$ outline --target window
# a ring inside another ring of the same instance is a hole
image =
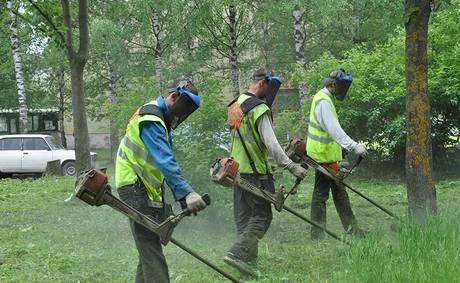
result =
[[[38,124],[39,116],[36,114],[29,114],[28,119],[28,125],[27,127],[30,132],[38,132],[39,130],[39,122]]]
[[[41,138],[24,138],[23,143],[23,149],[26,150],[48,150],[50,149],[46,142]]]
[[[46,113],[48,114],[44,114],[40,115],[39,125],[39,129],[42,131],[54,131],[58,130],[57,123],[58,122],[57,115],[53,113]]]
[[[15,134],[17,133],[17,129],[16,124],[17,120],[15,119],[10,119],[10,134]]]
[[[51,148],[52,150],[65,149],[60,143],[56,141],[56,139],[52,136],[46,136],[44,139],[46,140],[48,144]]]
[[[7,118],[5,117],[0,117],[0,132],[8,132],[8,125]]]
[[[21,139],[19,138],[6,138],[1,140],[0,141],[0,149],[3,150],[21,150]]]

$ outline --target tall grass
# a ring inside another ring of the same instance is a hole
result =
[[[387,239],[374,236],[362,241],[357,242],[348,252],[345,269],[336,274],[337,281],[346,282],[460,282],[460,213],[453,209],[449,209],[431,218],[422,226],[409,222],[400,223],[398,237],[394,241],[389,243]]]

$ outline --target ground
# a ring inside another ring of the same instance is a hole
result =
[[[450,217],[449,213],[457,207],[460,199],[460,176],[438,178],[437,184],[440,215],[431,222],[436,224],[414,229],[405,222],[407,207],[405,185],[397,174],[371,178],[359,178],[360,170],[348,181],[351,185],[386,207],[404,220],[402,225],[380,210],[351,192],[350,196],[354,211],[362,227],[370,233],[364,241],[346,237],[354,243],[349,247],[330,237],[320,242],[311,242],[307,224],[285,211],[279,213],[274,210],[274,220],[266,237],[261,240],[259,248],[259,269],[261,276],[256,282],[372,282],[459,282],[456,272],[460,269],[460,254],[459,217]],[[91,207],[72,197],[74,181],[73,177],[43,177],[45,178],[9,179],[0,179],[0,282],[133,282],[137,260],[137,255],[125,216],[107,206]],[[197,216],[185,218],[176,229],[173,237],[234,275],[239,276],[238,272],[225,265],[222,260],[227,250],[236,237],[232,217],[232,193],[229,189],[216,186],[210,182],[203,192],[208,191],[213,199],[211,206]],[[171,243],[164,248],[170,267],[171,282],[227,282],[224,278]],[[287,204],[309,217],[309,205],[312,188],[312,177],[311,173],[303,182],[299,194],[289,197]],[[343,232],[331,200],[328,201],[328,228],[342,236]]]

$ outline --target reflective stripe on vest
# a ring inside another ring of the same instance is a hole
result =
[[[166,130],[166,126],[160,117],[151,114],[139,115],[139,109],[129,121],[127,126],[125,135],[120,143],[117,156],[115,178],[117,188],[127,185],[130,185],[140,181],[145,185],[149,198],[153,201],[161,201],[161,184],[163,183],[164,177],[162,173],[154,165],[153,160],[148,150],[145,146],[140,137],[140,126],[141,122],[145,121],[160,122]],[[147,104],[152,104],[158,106],[155,100]]]
[[[331,104],[334,117],[338,119],[334,104],[330,96],[322,91],[318,91],[313,98],[310,111],[308,132],[307,137],[308,137],[306,150],[308,155],[318,162],[323,163],[335,162],[342,159],[342,149],[340,145],[335,142],[332,138],[327,132],[323,130],[318,121],[315,114],[315,109],[319,102],[324,100]]]
[[[253,160],[258,174],[266,174],[271,172],[271,169],[268,165],[268,155],[267,150],[261,139],[257,130],[256,121],[265,113],[270,111],[269,107],[265,104],[260,104],[250,110],[243,118],[239,130],[251,157]],[[245,152],[241,139],[234,129],[232,132],[231,144],[231,156],[240,164],[239,173],[245,173],[247,174],[254,173],[249,162],[246,152]],[[251,96],[243,94],[238,97],[237,103],[241,104]]]

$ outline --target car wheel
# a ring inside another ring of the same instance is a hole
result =
[[[71,161],[68,161],[62,165],[62,174],[68,176],[74,176],[76,175],[76,171],[75,162]]]

